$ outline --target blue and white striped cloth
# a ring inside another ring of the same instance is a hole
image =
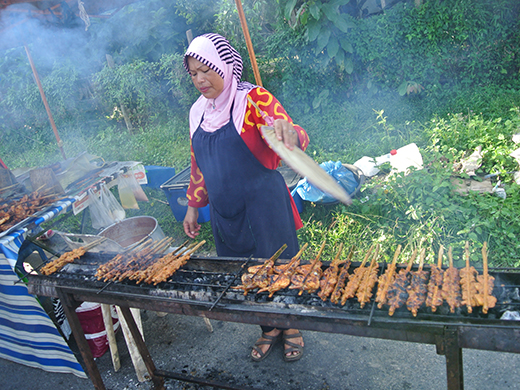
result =
[[[55,325],[33,295],[29,294],[27,287],[22,283],[13,284],[19,279],[14,270],[18,255],[18,251],[28,233],[28,228],[22,228],[0,238],[0,358],[51,372],[64,373],[71,373],[79,377],[86,378],[86,374]],[[56,204],[43,215],[32,221],[31,225],[37,226],[69,210],[75,199],[66,199]]]

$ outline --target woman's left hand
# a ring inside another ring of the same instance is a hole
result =
[[[299,148],[299,138],[294,127],[291,123],[284,119],[276,119],[274,122],[274,127],[275,133],[279,141],[283,141],[285,146],[290,150],[293,150],[295,146]]]

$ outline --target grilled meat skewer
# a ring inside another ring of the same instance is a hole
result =
[[[483,263],[483,275],[479,275],[477,278],[478,282],[477,287],[478,294],[476,295],[476,299],[479,305],[482,306],[482,312],[487,315],[488,309],[494,307],[497,301],[497,300],[492,294],[494,286],[494,277],[489,276],[488,270],[487,247],[487,242],[485,242],[482,249]]]
[[[85,254],[87,250],[83,247],[80,247],[65,253],[57,259],[50,262],[41,268],[40,272],[44,275],[50,275],[60,270],[67,264],[72,263],[74,260],[79,258]]]
[[[362,309],[365,305],[365,304],[369,302],[372,295],[373,295],[372,290],[375,285],[377,281],[377,277],[379,265],[376,261],[378,257],[379,251],[379,246],[377,246],[376,251],[369,266],[363,274],[358,288],[356,292],[356,296]]]
[[[442,295],[443,299],[447,302],[450,308],[450,312],[454,313],[456,309],[460,307],[461,303],[461,290],[460,281],[459,270],[453,266],[452,249],[450,245],[448,253],[449,263],[449,267],[444,273],[442,289]]]
[[[343,249],[343,243],[340,243],[338,251],[336,256],[333,260],[328,268],[324,271],[321,279],[320,280],[320,290],[317,295],[324,301],[326,301],[330,294],[333,292],[334,288],[338,281],[339,267],[343,262],[344,264],[346,260],[339,260]]]
[[[459,271],[462,296],[461,304],[467,307],[468,313],[472,313],[472,308],[478,305],[478,302],[476,298],[477,292],[477,281],[478,271],[474,267],[470,266],[469,257],[470,257],[469,248],[469,242],[466,241],[465,248],[465,254],[466,266]]]
[[[378,307],[380,310],[387,301],[387,293],[389,288],[392,284],[395,278],[395,272],[397,259],[401,251],[402,246],[399,244],[394,254],[393,260],[389,267],[386,270],[384,274],[379,277],[378,282],[378,287],[375,301],[378,302]]]
[[[418,310],[425,302],[427,294],[427,285],[428,275],[427,271],[423,271],[423,267],[425,255],[425,248],[423,248],[420,254],[419,267],[417,271],[411,271],[411,280],[410,285],[408,289],[408,298],[406,302],[407,308],[411,311],[413,316],[416,317]]]
[[[417,247],[413,253],[410,259],[406,268],[400,270],[388,292],[387,306],[389,306],[389,310],[388,314],[392,316],[397,308],[399,308],[406,303],[408,296],[408,287],[410,283],[409,278],[410,271],[417,254]]]
[[[284,266],[279,274],[274,274],[270,276],[270,282],[268,287],[260,290],[257,292],[269,291],[269,297],[272,297],[275,292],[285,288],[289,286],[291,282],[291,277],[296,271],[296,269],[299,264],[301,256],[309,244],[305,243],[298,253],[293,257],[289,263]]]
[[[435,312],[438,306],[442,305],[443,301],[442,295],[441,290],[442,292],[443,275],[444,271],[442,269],[442,258],[444,249],[442,244],[439,249],[438,260],[438,265],[432,264],[431,266],[430,277],[428,285],[428,291],[426,301],[426,306],[431,308],[432,312]]]
[[[310,293],[315,292],[319,287],[319,279],[321,276],[321,266],[322,264],[320,260],[321,255],[325,247],[326,241],[324,241],[321,246],[320,250],[311,264],[311,267],[303,274],[294,274],[291,279],[292,285],[288,288],[293,289],[300,289],[298,295],[302,295],[303,291],[306,291]]]
[[[341,301],[341,305],[345,305],[347,300],[351,298],[355,297],[357,290],[364,275],[367,269],[365,265],[374,247],[372,246],[367,253],[363,261],[359,267],[354,270],[353,274],[348,276],[348,281],[345,286],[342,292]],[[379,250],[379,243],[375,246],[376,254]]]
[[[339,303],[342,296],[342,292],[349,274],[348,273],[349,268],[351,264],[351,260],[355,251],[355,247],[352,247],[347,259],[347,262],[344,264],[339,273],[338,280],[330,296],[330,301],[335,304]],[[370,253],[371,249],[367,252]]]
[[[247,273],[243,274],[241,278],[243,284],[232,288],[237,289],[244,289],[244,295],[248,295],[248,291],[253,290],[257,288],[261,288],[265,287],[264,281],[269,282],[269,277],[273,272],[273,268],[276,261],[284,250],[287,248],[287,244],[284,244],[271,258],[266,260],[253,274]]]

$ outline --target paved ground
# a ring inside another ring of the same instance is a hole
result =
[[[258,326],[216,321],[211,321],[213,332],[209,332],[202,318],[169,314],[160,318],[155,312],[141,311],[146,343],[157,368],[227,383],[237,387],[250,387],[267,390],[333,390],[356,389],[378,390],[423,389],[446,389],[445,357],[437,355],[434,346],[307,331],[303,332],[306,345],[304,357],[299,362],[287,363],[283,362],[281,345],[277,346],[266,360],[257,364],[249,359],[250,348],[260,333]],[[472,390],[508,389],[520,389],[520,355],[504,353],[464,350],[464,366],[465,388]],[[70,374],[53,374],[0,359],[0,388],[4,390],[56,390],[60,389],[81,390],[94,388],[90,380],[78,378]],[[140,383],[137,379],[122,334],[118,333],[117,338],[122,366],[118,372],[114,372],[109,352],[96,360],[106,387],[113,390],[152,389],[151,381]],[[207,389],[211,388],[167,379],[165,389]]]

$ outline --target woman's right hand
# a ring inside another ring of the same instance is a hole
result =
[[[187,236],[191,238],[195,238],[199,233],[201,226],[197,223],[198,215],[198,208],[188,206],[188,208],[183,223],[184,230]]]

